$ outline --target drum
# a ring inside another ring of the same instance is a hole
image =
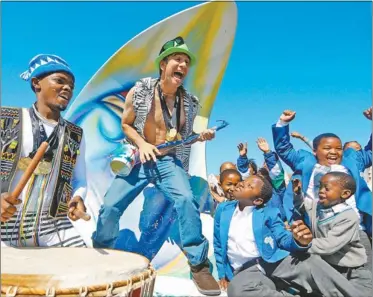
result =
[[[139,163],[139,157],[138,150],[136,147],[125,141],[122,141],[119,147],[114,151],[112,155],[112,159],[110,163],[111,170],[115,175],[120,174],[123,176],[128,176],[131,171],[136,164]]]
[[[156,273],[146,258],[137,254],[114,250],[86,248],[18,248],[6,247],[1,249],[1,296],[117,296],[152,297],[155,283]]]

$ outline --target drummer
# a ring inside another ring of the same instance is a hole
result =
[[[47,54],[41,54],[36,56],[30,61],[28,70],[21,74],[21,78],[29,82],[30,86],[36,97],[36,101],[30,108],[1,107],[1,140],[2,144],[0,173],[1,181],[1,246],[31,247],[38,246],[83,247],[85,243],[76,231],[69,219],[73,221],[78,220],[81,214],[85,212],[84,200],[86,193],[85,147],[82,129],[62,118],[61,114],[67,107],[73,95],[75,78],[68,64],[61,58],[55,55]],[[19,197],[13,197],[11,193],[17,185],[21,177],[40,145],[43,141],[47,141],[50,146]]]
[[[153,183],[169,200],[173,202],[178,216],[180,236],[183,250],[187,257],[190,265],[193,279],[198,289],[202,294],[211,295],[220,295],[219,286],[209,271],[209,263],[207,259],[209,241],[202,235],[202,226],[198,208],[189,183],[188,173],[190,150],[190,145],[183,146],[161,155],[156,146],[165,142],[187,137],[193,134],[193,124],[198,111],[199,104],[198,99],[183,88],[183,83],[188,74],[189,68],[196,64],[196,59],[187,46],[182,37],[176,37],[163,45],[155,62],[160,74],[158,78],[143,78],[131,89],[126,97],[122,119],[122,129],[128,140],[138,147],[140,155],[141,164],[136,165],[128,176],[118,174],[105,195],[103,204],[100,210],[97,226],[97,230],[92,236],[94,248],[113,248],[119,233],[119,220],[123,213],[137,196],[149,183]],[[213,130],[205,130],[200,134],[198,141],[212,140],[215,135]]]

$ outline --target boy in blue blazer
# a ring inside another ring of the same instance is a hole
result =
[[[301,176],[302,190],[305,195],[306,199],[317,199],[318,187],[322,176],[331,171],[338,171],[347,173],[354,177],[357,188],[355,195],[349,199],[349,204],[360,214],[361,220],[361,228],[371,235],[372,233],[372,193],[360,173],[366,168],[372,165],[372,147],[371,138],[365,150],[357,151],[351,148],[343,152],[342,143],[340,139],[337,135],[330,133],[325,133],[318,136],[313,140],[313,145],[314,149],[313,153],[303,150],[296,151],[290,142],[289,129],[289,124],[295,117],[296,112],[289,110],[285,110],[280,117],[279,121],[272,127],[273,137],[276,152],[283,161],[294,171],[294,175]],[[293,204],[293,198],[291,186],[289,184],[283,199],[284,205],[284,209],[290,224],[292,220]],[[372,108],[363,112],[368,119],[372,120]]]
[[[293,223],[291,231],[287,230],[277,209],[262,206],[272,197],[272,188],[270,182],[259,176],[251,176],[238,184],[233,193],[236,201],[222,203],[218,207],[214,219],[214,250],[220,285],[222,289],[228,288],[228,296],[293,296],[285,292],[278,292],[272,279],[280,279],[290,284],[294,283],[302,287],[308,292],[319,292],[325,296],[358,296],[359,292],[339,273],[318,256],[302,254],[298,257],[290,253],[305,252],[309,248],[312,237],[310,230],[301,220]]]

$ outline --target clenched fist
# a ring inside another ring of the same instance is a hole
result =
[[[363,113],[366,118],[370,120],[372,120],[372,107],[371,107],[367,109],[363,112]]]
[[[7,192],[1,194],[1,222],[7,222],[14,214],[17,210],[15,206],[15,205],[19,205],[22,201],[19,199],[14,199],[11,195],[11,194]]]
[[[280,117],[280,120],[286,122],[290,122],[295,118],[296,112],[294,111],[288,110],[284,110]]]
[[[293,235],[293,237],[300,245],[304,246],[308,246],[308,244],[310,244],[313,238],[312,234],[310,230],[304,223],[302,220],[296,220],[291,226],[291,231]]]
[[[82,198],[79,196],[75,196],[69,201],[68,205],[69,209],[68,216],[72,221],[78,221],[76,220],[82,219],[86,221],[90,221],[90,217],[87,213],[86,215],[86,208]]]
[[[198,141],[202,142],[207,140],[211,140],[215,138],[215,130],[211,129],[207,129],[202,132],[201,132],[199,136]]]

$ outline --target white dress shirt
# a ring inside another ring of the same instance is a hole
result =
[[[232,217],[229,230],[228,237],[228,247],[227,252],[228,258],[232,267],[236,270],[242,267],[242,265],[250,260],[261,257],[260,256],[255,240],[253,229],[253,211],[256,206],[247,206],[241,211],[237,205]]]

